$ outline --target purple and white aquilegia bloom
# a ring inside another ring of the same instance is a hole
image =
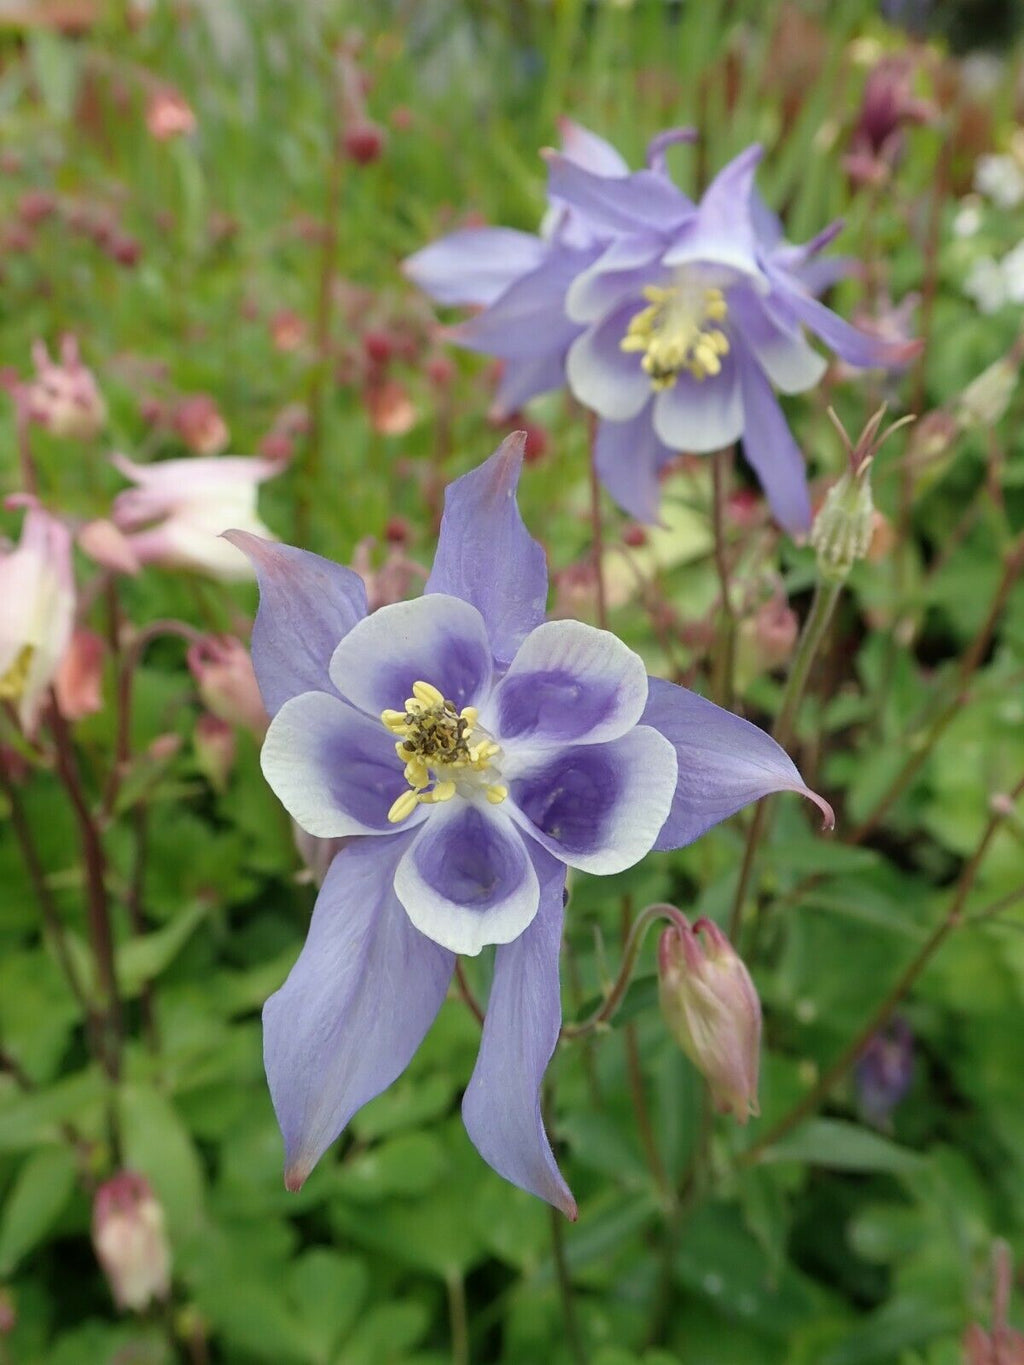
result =
[[[658,473],[677,452],[708,453],[740,441],[781,526],[797,534],[810,528],[811,512],[804,463],[775,395],[806,391],[820,380],[827,361],[806,341],[805,327],[856,368],[904,363],[915,347],[871,337],[846,323],[815,297],[849,268],[847,261],[816,258],[839,230],[836,223],[803,246],[791,245],[753,186],[762,148],[752,145],[721,170],[696,205],[669,179],[664,160],[664,142],[688,135],[682,130],[654,139],[647,169],[632,173],[568,146],[564,153],[549,153],[549,199],[585,239],[571,251],[556,238],[547,242],[519,233],[515,252],[506,252],[501,228],[491,237],[444,239],[409,259],[406,272],[440,303],[486,303],[483,312],[449,332],[452,341],[503,358],[516,378],[533,366],[534,393],[566,383],[578,399],[599,415],[595,454],[599,476],[627,513],[646,523],[658,518]],[[486,258],[496,287],[502,262],[517,273],[500,294],[457,289],[461,257],[462,280],[476,280]],[[523,239],[544,255],[549,275],[523,271]]]
[[[545,622],[547,575],[543,549],[524,529],[515,498],[525,440],[521,433],[448,489],[436,558],[423,597],[367,613],[363,581],[352,571],[306,552],[237,531],[227,536],[252,559],[262,593],[252,641],[255,670],[271,721],[262,753],[263,773],[298,825],[320,839],[344,839],[320,890],[305,947],[286,982],[264,1009],[265,1064],[286,1151],[286,1185],[298,1188],[356,1110],[391,1084],[405,1068],[445,999],[458,953],[474,955],[495,944],[493,977],[477,1062],[462,1103],[466,1129],[483,1158],[502,1176],[575,1217],[576,1206],[553,1158],[541,1118],[540,1086],[560,1031],[559,959],[567,866],[598,874],[620,872],[654,849],[679,848],[754,799],[785,789],[809,796],[832,821],[829,805],[809,791],[784,751],[760,729],[680,687],[648,677],[640,658],[609,633],[572,620]]]

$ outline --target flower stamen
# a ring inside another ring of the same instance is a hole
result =
[[[402,711],[387,709],[381,713],[381,722],[396,738],[396,754],[404,764],[404,776],[411,789],[399,795],[388,812],[390,823],[399,823],[412,814],[418,804],[436,804],[450,800],[461,788],[468,795],[468,789],[482,790],[489,804],[500,804],[508,794],[508,788],[493,780],[499,775],[491,762],[501,754],[501,748],[478,724],[478,708],[468,706],[457,712],[455,705],[430,683],[416,681]]]
[[[707,325],[724,321],[729,313],[723,291],[686,282],[665,287],[650,285],[642,291],[649,304],[633,316],[620,343],[621,351],[642,353],[641,365],[649,376],[653,390],[662,391],[673,387],[680,373],[685,370],[700,382],[721,372],[723,358],[731,349],[726,334],[719,327]]]
[[[36,648],[29,642],[21,648],[8,668],[0,677],[0,700],[19,701],[24,692]]]

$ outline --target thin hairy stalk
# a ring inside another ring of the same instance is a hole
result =
[[[549,1207],[552,1252],[561,1305],[566,1342],[575,1365],[588,1365],[588,1357],[582,1338],[576,1313],[574,1295],[565,1251],[563,1215],[553,1207]]]
[[[447,1275],[445,1280],[447,1292],[453,1365],[470,1365],[469,1336],[467,1304],[464,1278],[457,1272],[452,1272]]]
[[[675,1192],[666,1170],[658,1145],[647,1102],[636,1021],[629,1020],[622,1030],[624,1041],[627,1076],[636,1126],[647,1164],[666,1211],[670,1213],[675,1201]],[[624,955],[633,937],[632,898],[627,895],[621,899],[621,920]]]
[[[793,737],[796,720],[811,669],[818,653],[843,587],[843,582],[828,581],[818,583],[787,679],[780,709],[772,732],[773,736],[783,748],[787,748]],[[731,941],[736,942],[741,928],[744,907],[753,876],[757,854],[766,823],[770,798],[763,798],[757,805],[749,828],[739,877],[726,932]]]
[[[733,606],[730,588],[730,572],[726,545],[725,506],[728,493],[729,470],[731,449],[715,452],[711,459],[713,487],[712,512],[714,539],[714,560],[719,583],[721,610],[720,627],[716,638],[713,672],[714,682],[714,698],[722,707],[731,708],[733,704],[734,670],[737,617]]]
[[[978,845],[961,872],[945,915],[925,941],[876,1009],[814,1086],[754,1144],[737,1157],[737,1166],[745,1167],[755,1163],[762,1153],[814,1112],[855,1063],[872,1037],[884,1028],[939,949],[954,930],[971,920],[964,917],[963,910],[983,860],[996,833],[1012,811],[1013,805],[1024,791],[1023,776],[1008,795],[993,805],[990,816]]]
[[[627,936],[619,971],[603,1002],[588,1018],[575,1024],[563,1025],[560,1035],[561,1039],[574,1040],[587,1037],[608,1025],[620,1006],[628,988],[637,959],[648,929],[658,919],[665,919],[676,924],[681,929],[687,928],[684,917],[676,907],[668,903],[654,903],[641,910],[631,925]]]
[[[986,616],[959,666],[953,695],[932,722],[923,740],[913,751],[887,790],[871,811],[849,836],[848,843],[859,844],[869,836],[899,798],[907,789],[926,762],[938,740],[962,709],[964,692],[987,651],[1008,599],[1024,567],[1024,535],[1020,535],[1006,555],[1003,572]]]
[[[461,959],[456,959],[455,978],[460,996],[478,1022],[482,1026],[484,1022],[484,1011],[477,1000],[467,980]]]
[[[973,925],[993,921],[1006,910],[1024,900],[1024,885],[1021,885],[982,909],[971,914],[966,920],[968,924]]]
[[[120,1072],[121,1008],[118,988],[112,923],[106,885],[106,861],[98,829],[85,795],[69,728],[59,709],[55,695],[51,690],[50,725],[54,737],[58,773],[69,798],[78,828],[85,872],[87,915],[90,941],[96,966],[97,982],[103,1014],[103,1043],[100,1058],[110,1082],[117,1082]]]
[[[301,545],[309,542],[314,491],[321,486],[325,429],[325,410],[331,370],[330,362],[334,299],[334,277],[339,241],[339,222],[344,169],[344,151],[342,135],[340,75],[335,61],[331,59],[328,67],[327,84],[328,132],[330,155],[326,179],[321,245],[317,274],[313,335],[316,356],[310,379],[308,398],[309,423],[304,465],[297,494],[295,521],[295,541]]]
[[[604,577],[604,549],[600,486],[596,464],[596,424],[592,419],[590,423],[589,466],[590,510],[592,544],[591,548],[596,600],[597,621],[600,629],[607,629],[608,619],[606,587]]]
[[[47,882],[42,862],[16,788],[0,763],[0,785],[8,802],[11,822],[47,932],[61,970],[88,1026],[94,1021],[94,1012],[70,954],[64,929],[53,894]]]

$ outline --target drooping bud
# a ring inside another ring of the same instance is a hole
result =
[[[966,430],[977,427],[993,427],[1005,416],[1017,385],[1024,346],[1019,343],[1012,350],[988,367],[963,390],[954,408],[954,416],[959,427]]]
[[[95,1195],[92,1219],[92,1240],[97,1257],[109,1283],[117,1308],[141,1312],[153,1301],[166,1299],[170,1291],[171,1255],[165,1229],[164,1213],[148,1181],[141,1175],[125,1169],[100,1186]]]
[[[992,1330],[988,1333],[980,1324],[974,1323],[967,1329],[962,1342],[965,1365],[1024,1365],[1024,1336],[1007,1325],[1010,1295],[1013,1281],[1013,1269],[1010,1247],[999,1238],[994,1244],[992,1253],[993,1285]]]
[[[189,667],[197,684],[200,698],[215,718],[244,726],[258,739],[262,739],[269,724],[269,718],[264,706],[248,649],[238,638],[227,636],[208,636],[190,646],[187,657]]]
[[[723,1112],[731,1112],[741,1124],[759,1112],[757,1096],[761,1027],[761,1009],[758,995],[746,967],[722,931],[712,921],[701,918],[693,926],[676,924],[662,932],[658,952],[660,1004],[667,1026],[679,1045],[706,1079],[716,1106]]]
[[[227,721],[206,711],[198,718],[193,739],[197,767],[217,793],[222,793],[227,789],[228,781],[236,758],[236,742],[234,729]]]
[[[103,639],[93,631],[80,627],[75,629],[60,661],[54,680],[54,687],[60,712],[68,720],[75,721],[102,710],[102,678],[105,647]]]
[[[172,422],[174,429],[186,446],[197,455],[211,456],[219,453],[226,448],[230,439],[230,432],[214,399],[208,394],[193,394],[181,400],[173,413]]]
[[[877,1127],[885,1127],[893,1110],[905,1096],[913,1078],[913,1039],[909,1026],[904,1019],[898,1017],[887,1031],[874,1034],[865,1047],[857,1063],[856,1076],[859,1105],[866,1120]]]
[[[101,567],[126,575],[135,575],[139,573],[141,566],[127,537],[110,520],[101,518],[87,523],[80,528],[77,537],[79,548]]]

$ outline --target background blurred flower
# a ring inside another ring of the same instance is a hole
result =
[[[137,486],[118,494],[111,511],[114,523],[121,530],[139,563],[194,569],[225,580],[251,577],[247,559],[220,535],[231,526],[262,536],[273,536],[257,515],[258,484],[281,472],[281,464],[253,457],[224,457],[172,459],[140,466],[121,454],[113,456],[113,464]]]
[[[60,713],[73,722],[102,709],[102,681],[105,644],[102,638],[93,631],[80,627],[75,629],[59,663],[54,680],[54,688]]]
[[[53,361],[44,342],[38,339],[33,345],[32,352],[36,373],[26,390],[28,416],[60,437],[85,441],[94,439],[106,425],[107,413],[106,404],[91,371],[82,363],[76,338],[66,334],[61,341],[60,362]]]
[[[47,693],[71,639],[76,600],[72,566],[70,533],[62,522],[25,495],[9,499],[7,505],[27,507],[18,546],[0,557],[0,699],[14,703],[22,729],[29,733],[34,730]]]
[[[171,1276],[171,1254],[166,1234],[164,1213],[148,1181],[144,1176],[124,1169],[98,1188],[93,1201],[92,1231],[93,1245],[118,1307],[141,1313],[154,1301],[166,1299],[170,1292]]]
[[[189,647],[187,656],[188,665],[196,682],[200,698],[214,716],[241,725],[259,739],[265,734],[269,719],[263,704],[249,651],[241,640],[228,636],[206,636]]]
[[[195,113],[182,94],[173,88],[163,86],[152,92],[147,101],[145,116],[146,125],[150,135],[159,141],[167,141],[176,137],[193,133],[197,125]]]
[[[913,1035],[906,1020],[898,1016],[885,1031],[874,1035],[865,1047],[856,1067],[856,1077],[859,1107],[866,1120],[882,1128],[888,1124],[891,1113],[905,1096],[913,1080]]]

